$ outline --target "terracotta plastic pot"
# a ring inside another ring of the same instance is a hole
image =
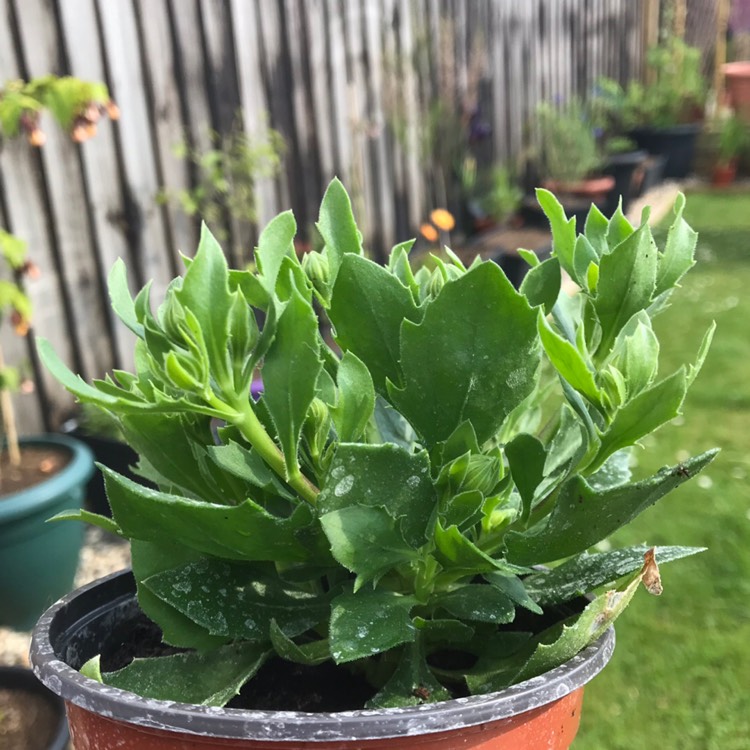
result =
[[[46,523],[47,519],[64,510],[81,507],[86,484],[94,470],[93,458],[89,449],[77,440],[57,435],[48,435],[21,441],[21,445],[33,445],[63,449],[71,454],[70,462],[60,471],[34,486],[4,497],[0,502],[0,625],[8,625],[20,630],[30,630],[44,609],[72,588],[85,527],[79,523]]]
[[[721,67],[725,78],[725,85],[730,103],[738,116],[746,123],[750,123],[750,61],[740,61],[725,64]]]
[[[726,163],[718,163],[713,167],[712,176],[712,184],[716,187],[726,187],[732,184],[736,178],[737,168],[737,163],[735,159]]]
[[[94,583],[64,598],[45,613],[35,628],[30,655],[35,673],[46,686],[66,700],[72,739],[77,750],[222,750],[235,747],[247,750],[279,750],[309,748],[320,750],[404,750],[415,747],[425,750],[455,750],[462,747],[489,750],[566,750],[575,736],[580,718],[583,686],[607,664],[615,645],[612,628],[594,644],[562,666],[546,674],[500,692],[411,708],[319,713],[257,711],[196,706],[148,699],[86,679],[77,671],[84,662],[101,651],[101,645],[115,627],[124,627],[139,614],[132,574],[127,570]]]
[[[615,178],[610,175],[605,175],[575,182],[551,181],[545,181],[544,186],[552,192],[584,198],[596,203],[605,199],[615,185]]]

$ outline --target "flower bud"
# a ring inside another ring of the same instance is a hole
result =
[[[330,270],[327,257],[317,251],[313,251],[305,254],[302,261],[302,267],[304,272],[313,285],[314,288],[320,292],[327,287],[330,279]]]
[[[186,359],[179,357],[174,351],[170,351],[165,358],[165,371],[170,381],[178,388],[189,391],[197,391],[202,390],[203,386],[194,372],[191,372],[192,368]]]
[[[436,268],[432,273],[428,287],[428,295],[432,298],[437,297],[445,284],[445,279],[440,268]]]
[[[332,422],[328,407],[320,398],[314,398],[308,411],[306,419],[303,426],[303,433],[310,449],[311,454],[315,457],[320,456],[323,452],[329,436]]]

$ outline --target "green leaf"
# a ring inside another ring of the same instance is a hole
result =
[[[523,582],[518,576],[497,572],[492,572],[484,575],[485,579],[516,604],[523,607],[536,614],[542,614],[543,612],[541,608],[531,596],[525,585],[525,579]]]
[[[717,451],[713,449],[677,466],[666,467],[653,476],[642,481],[599,491],[595,490],[580,476],[572,477],[563,487],[553,511],[541,528],[537,527],[523,533],[509,531],[505,538],[509,561],[518,564],[538,564],[578,554],[608,536],[652,505],[669,492],[703,469],[715,456]]]
[[[270,637],[272,645],[275,651],[281,658],[291,662],[308,666],[314,666],[322,663],[331,658],[329,643],[327,639],[309,642],[298,645],[284,633],[275,620],[272,620],[270,627]]]
[[[513,684],[519,683],[545,673],[565,663],[602,635],[630,602],[642,578],[642,573],[638,573],[623,590],[610,591],[594,600],[581,614],[561,625],[555,625],[537,636],[519,652],[506,659],[499,661],[494,672],[486,673],[478,677],[474,676],[467,680],[473,693],[501,690]]]
[[[537,188],[536,193],[537,200],[546,215],[551,227],[553,238],[553,253],[559,260],[560,264],[574,280],[578,281],[575,276],[574,259],[574,252],[576,236],[575,217],[568,219],[565,214],[563,207],[554,195],[545,189]]]
[[[561,282],[560,262],[558,258],[552,257],[535,266],[528,271],[521,284],[520,290],[527,298],[530,305],[535,306],[543,305],[545,314],[549,314],[554,306],[560,292]]]
[[[136,659],[129,665],[118,671],[103,674],[104,684],[134,693],[144,698],[179,702],[197,705],[224,706],[260,668],[270,653],[265,644],[245,643],[235,643],[207,652],[189,652],[154,658]]]
[[[664,251],[658,255],[658,264],[656,284],[654,296],[658,296],[674,287],[682,277],[695,263],[694,254],[697,242],[697,234],[687,223],[683,217],[685,202],[685,197],[681,192],[675,200],[674,209],[675,218],[669,230]]]
[[[205,502],[234,505],[245,498],[234,494],[234,487],[227,479],[226,475],[209,461],[205,450],[214,443],[211,429],[210,418],[188,414],[165,415],[161,414],[127,414],[120,417],[120,424],[129,445],[157,471],[161,477],[190,496]]]
[[[205,343],[212,372],[221,386],[230,385],[227,381],[230,370],[228,353],[229,321],[232,303],[232,298],[229,289],[227,263],[221,248],[207,226],[203,223],[198,251],[186,272],[181,286],[175,289],[174,294],[181,304],[194,315],[200,328]]]
[[[436,558],[453,579],[458,575],[475,575],[489,573],[498,570],[502,572],[527,572],[526,569],[508,564],[503,559],[494,559],[482,551],[455,526],[451,526],[446,529],[438,522],[435,533]]]
[[[523,580],[527,591],[541,606],[550,606],[566,602],[589,593],[598,587],[612,582],[639,569],[643,566],[645,552],[652,548],[646,544],[627,548],[592,554],[584,552],[551,570],[534,574]],[[701,552],[706,548],[696,547],[664,546],[654,547],[657,564],[661,564],[686,557]]]
[[[220,446],[208,446],[208,454],[221,470],[239,478],[258,488],[289,500],[295,500],[296,496],[279,477],[275,474],[255,451],[230,440],[228,444]]]
[[[407,544],[396,520],[384,508],[364,507],[355,505],[327,513],[320,518],[320,522],[329,541],[332,554],[337,561],[346,568],[357,575],[355,588],[358,589],[369,580],[376,580],[396,565],[417,559],[417,551]]]
[[[606,357],[617,335],[632,316],[649,306],[655,287],[657,254],[648,225],[643,225],[609,253],[601,258],[597,295],[593,302],[602,331],[602,340],[599,346],[599,352]]]
[[[694,380],[700,372],[711,345],[716,328],[716,323],[713,320],[702,340],[695,363],[689,366],[686,378],[688,388],[691,386]]]
[[[294,637],[327,620],[331,597],[315,595],[281,582],[274,570],[265,571],[251,565],[229,562],[212,558],[201,558],[151,576],[142,581],[143,585],[157,597],[215,636],[232,639],[268,641],[272,620],[287,636]]]
[[[412,598],[388,591],[373,591],[365,590],[358,593],[341,595],[332,601],[329,639],[331,652],[335,662],[339,664],[374,655],[415,639],[416,631],[409,614],[416,601]]]
[[[438,682],[426,662],[423,649],[418,640],[413,643],[406,645],[403,649],[399,663],[394,673],[383,687],[365,706],[369,709],[378,709],[421,705],[450,699],[453,695]]]
[[[270,221],[261,233],[255,253],[255,257],[260,273],[259,278],[271,300],[275,294],[277,280],[284,258],[296,258],[293,242],[296,232],[296,222],[291,211],[287,211],[278,215]]]
[[[108,287],[112,308],[121,321],[139,338],[143,339],[145,334],[143,325],[139,322],[136,316],[134,303],[129,290],[127,276],[127,270],[123,259],[118,257],[110,272],[108,278]]]
[[[592,203],[585,224],[584,233],[587,239],[599,258],[610,250],[607,240],[607,233],[609,225],[609,221],[599,209],[596,205]]]
[[[583,394],[592,403],[602,409],[602,400],[603,394],[595,382],[594,373],[589,368],[580,352],[573,344],[553,331],[542,314],[540,313],[538,318],[537,325],[542,344],[547,355],[558,373],[577,391]]]
[[[338,397],[336,404],[331,407],[330,411],[337,433],[340,442],[353,442],[361,437],[375,408],[375,392],[372,378],[367,368],[362,361],[348,350],[343,356],[339,366],[337,375]]]
[[[402,415],[389,405],[381,396],[377,396],[374,414],[374,420],[381,442],[395,444],[411,452],[415,446],[416,436],[413,429]]]
[[[267,353],[263,367],[264,381],[264,401],[274,422],[284,455],[288,477],[299,473],[297,450],[303,424],[309,408],[315,396],[316,383],[323,364],[319,354],[318,320],[312,307],[295,289],[278,321],[276,336]]]
[[[622,203],[620,202],[615,212],[609,221],[607,232],[607,244],[613,253],[618,246],[632,235],[636,231],[632,225],[625,216],[622,210]]]
[[[687,390],[686,374],[684,368],[680,368],[677,372],[642,392],[618,410],[607,430],[600,434],[601,446],[594,461],[588,469],[592,471],[600,467],[608,457],[616,451],[632,445],[678,415]]]
[[[326,559],[320,545],[324,543],[319,534],[304,545],[297,537],[310,532],[309,527],[315,523],[312,510],[306,505],[299,505],[289,518],[280,518],[272,515],[250,499],[232,507],[216,505],[164,493],[145,488],[103,466],[107,494],[115,520],[126,537],[157,543],[161,540],[168,539],[200,552],[230,560],[292,562],[301,562]]]
[[[472,526],[481,519],[485,497],[479,490],[469,490],[450,495],[441,501],[440,514],[441,522],[444,528],[455,526],[462,530]]]
[[[131,543],[132,569],[136,580],[138,604],[144,613],[161,628],[164,642],[178,647],[202,649],[216,648],[226,642],[226,638],[210,635],[208,631],[151,592],[142,582],[149,577],[199,559],[201,553],[167,539],[162,539],[157,543],[145,542],[133,539]]]
[[[464,584],[450,592],[435,597],[431,602],[440,607],[461,620],[485,622],[496,624],[513,622],[515,614],[515,603],[498,588],[490,585],[480,584]]]
[[[59,521],[63,520],[68,521],[79,521],[96,526],[112,534],[122,536],[122,532],[116,522],[112,519],[106,516],[91,512],[82,508],[76,508],[62,511],[47,519],[47,522]]]
[[[430,446],[447,439],[462,422],[470,420],[475,429],[478,441],[483,443],[495,434],[507,416],[533,390],[539,357],[535,324],[536,313],[524,297],[516,292],[499,267],[492,263],[482,263],[456,280],[447,283],[435,300],[428,306],[422,324],[405,321],[402,330],[401,361],[404,377],[404,388],[389,383],[389,391],[392,402]]]
[[[591,282],[596,279],[596,272],[592,272],[593,276],[589,277],[589,270],[591,266],[598,267],[599,263],[599,258],[595,249],[589,241],[584,235],[579,235],[576,240],[574,255],[574,265],[576,269],[577,278],[583,287],[593,291]]]
[[[509,464],[511,474],[522,501],[522,517],[524,521],[528,519],[535,492],[544,477],[544,471],[547,455],[544,445],[534,436],[524,433],[520,433],[509,443],[505,447],[505,454]]]
[[[356,505],[372,508],[383,507],[392,518],[399,521],[399,527],[407,543],[414,548],[421,546],[426,540],[427,527],[435,509],[436,498],[430,475],[430,463],[426,452],[410,453],[404,449],[390,444],[374,445],[341,443],[336,450],[326,482],[317,498],[320,512],[325,513]]]
[[[348,253],[344,256],[333,290],[329,315],[335,329],[337,341],[343,350],[352,352],[365,364],[370,372],[376,390],[384,395],[386,378],[395,383],[401,382],[400,357],[400,331],[403,320],[419,321],[422,312],[417,308],[411,293],[399,280],[385,269],[363,257]]]
[[[330,272],[330,287],[334,286],[341,266],[346,254],[363,255],[362,237],[357,227],[353,214],[350,200],[343,184],[335,177],[329,184],[320,207],[319,219],[316,225],[325,243],[325,248],[324,252],[328,260]]]

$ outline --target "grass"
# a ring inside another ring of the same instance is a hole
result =
[[[663,567],[664,594],[658,600],[641,591],[617,625],[617,648],[611,663],[587,690],[580,734],[573,746],[576,750],[622,750],[657,745],[665,750],[746,750],[750,745],[750,715],[747,690],[750,677],[750,482],[750,379],[746,370],[750,355],[750,193],[696,193],[688,196],[687,219],[700,233],[697,264],[657,323],[662,347],[663,372],[671,372],[679,363],[693,359],[704,331],[714,319],[718,327],[710,355],[685,404],[684,417],[652,436],[639,456],[639,471],[650,472],[717,445],[723,452],[704,473],[686,484],[611,539],[615,547],[641,542],[706,546],[707,552]]]

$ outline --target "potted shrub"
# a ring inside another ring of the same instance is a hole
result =
[[[604,200],[615,184],[612,176],[601,176],[603,159],[590,118],[578,101],[572,101],[558,107],[546,101],[537,105],[535,123],[538,133],[539,145],[537,166],[545,187],[564,196],[574,196],[586,199],[588,204]]]
[[[718,151],[712,174],[712,184],[716,186],[727,186],[733,183],[736,176],[738,160],[747,149],[750,142],[747,125],[734,114],[722,120],[719,127],[718,142]]]
[[[647,67],[655,79],[647,85],[632,80],[624,90],[617,82],[604,79],[613,96],[621,98],[618,105],[623,126],[640,149],[665,157],[664,177],[683,179],[690,172],[697,138],[700,131],[707,91],[707,86],[701,70],[701,53],[699,49],[689,46],[676,36],[669,36],[658,45],[649,50],[647,57]]]
[[[698,551],[681,547],[636,547],[592,554],[590,548],[711,462],[713,450],[637,481],[629,476],[629,448],[676,415],[711,343],[709,330],[692,362],[669,374],[658,369],[659,344],[650,322],[692,263],[696,236],[683,220],[681,197],[666,245],[657,252],[647,223],[634,229],[620,213],[609,220],[593,207],[581,237],[551,192],[537,192],[554,231],[554,256],[531,269],[519,294],[495,264],[478,261],[468,269],[453,255],[416,277],[409,266],[409,242],[395,246],[385,268],[365,258],[348,197],[336,180],[324,196],[318,226],[326,247],[302,267],[292,249],[296,226],[290,211],[272,221],[258,239],[257,272],[229,269],[220,248],[205,227],[197,254],[153,314],[147,288],[132,300],[121,261],[109,275],[114,310],[137,337],[137,373],[118,372],[90,386],[67,370],[46,341],[38,346],[46,366],[78,397],[113,414],[141,458],[139,471],[158,485],[155,491],[104,469],[112,520],[75,510],[65,516],[90,521],[132,540],[133,572],[117,574],[67,597],[44,614],[33,636],[32,663],[39,679],[67,700],[73,742],[82,748],[179,748],[199,734],[201,747],[268,748],[278,740],[327,747],[455,747],[477,742],[492,748],[568,747],[578,726],[582,684],[602,667],[613,647],[610,626],[643,581],[653,594],[660,590],[657,564]],[[316,308],[327,311],[339,349],[320,338]],[[248,393],[255,365],[261,365],[265,392],[256,403]],[[559,294],[563,268],[583,289],[575,299]],[[262,331],[254,324],[256,306],[267,313]],[[604,587],[591,601],[580,595]]]

